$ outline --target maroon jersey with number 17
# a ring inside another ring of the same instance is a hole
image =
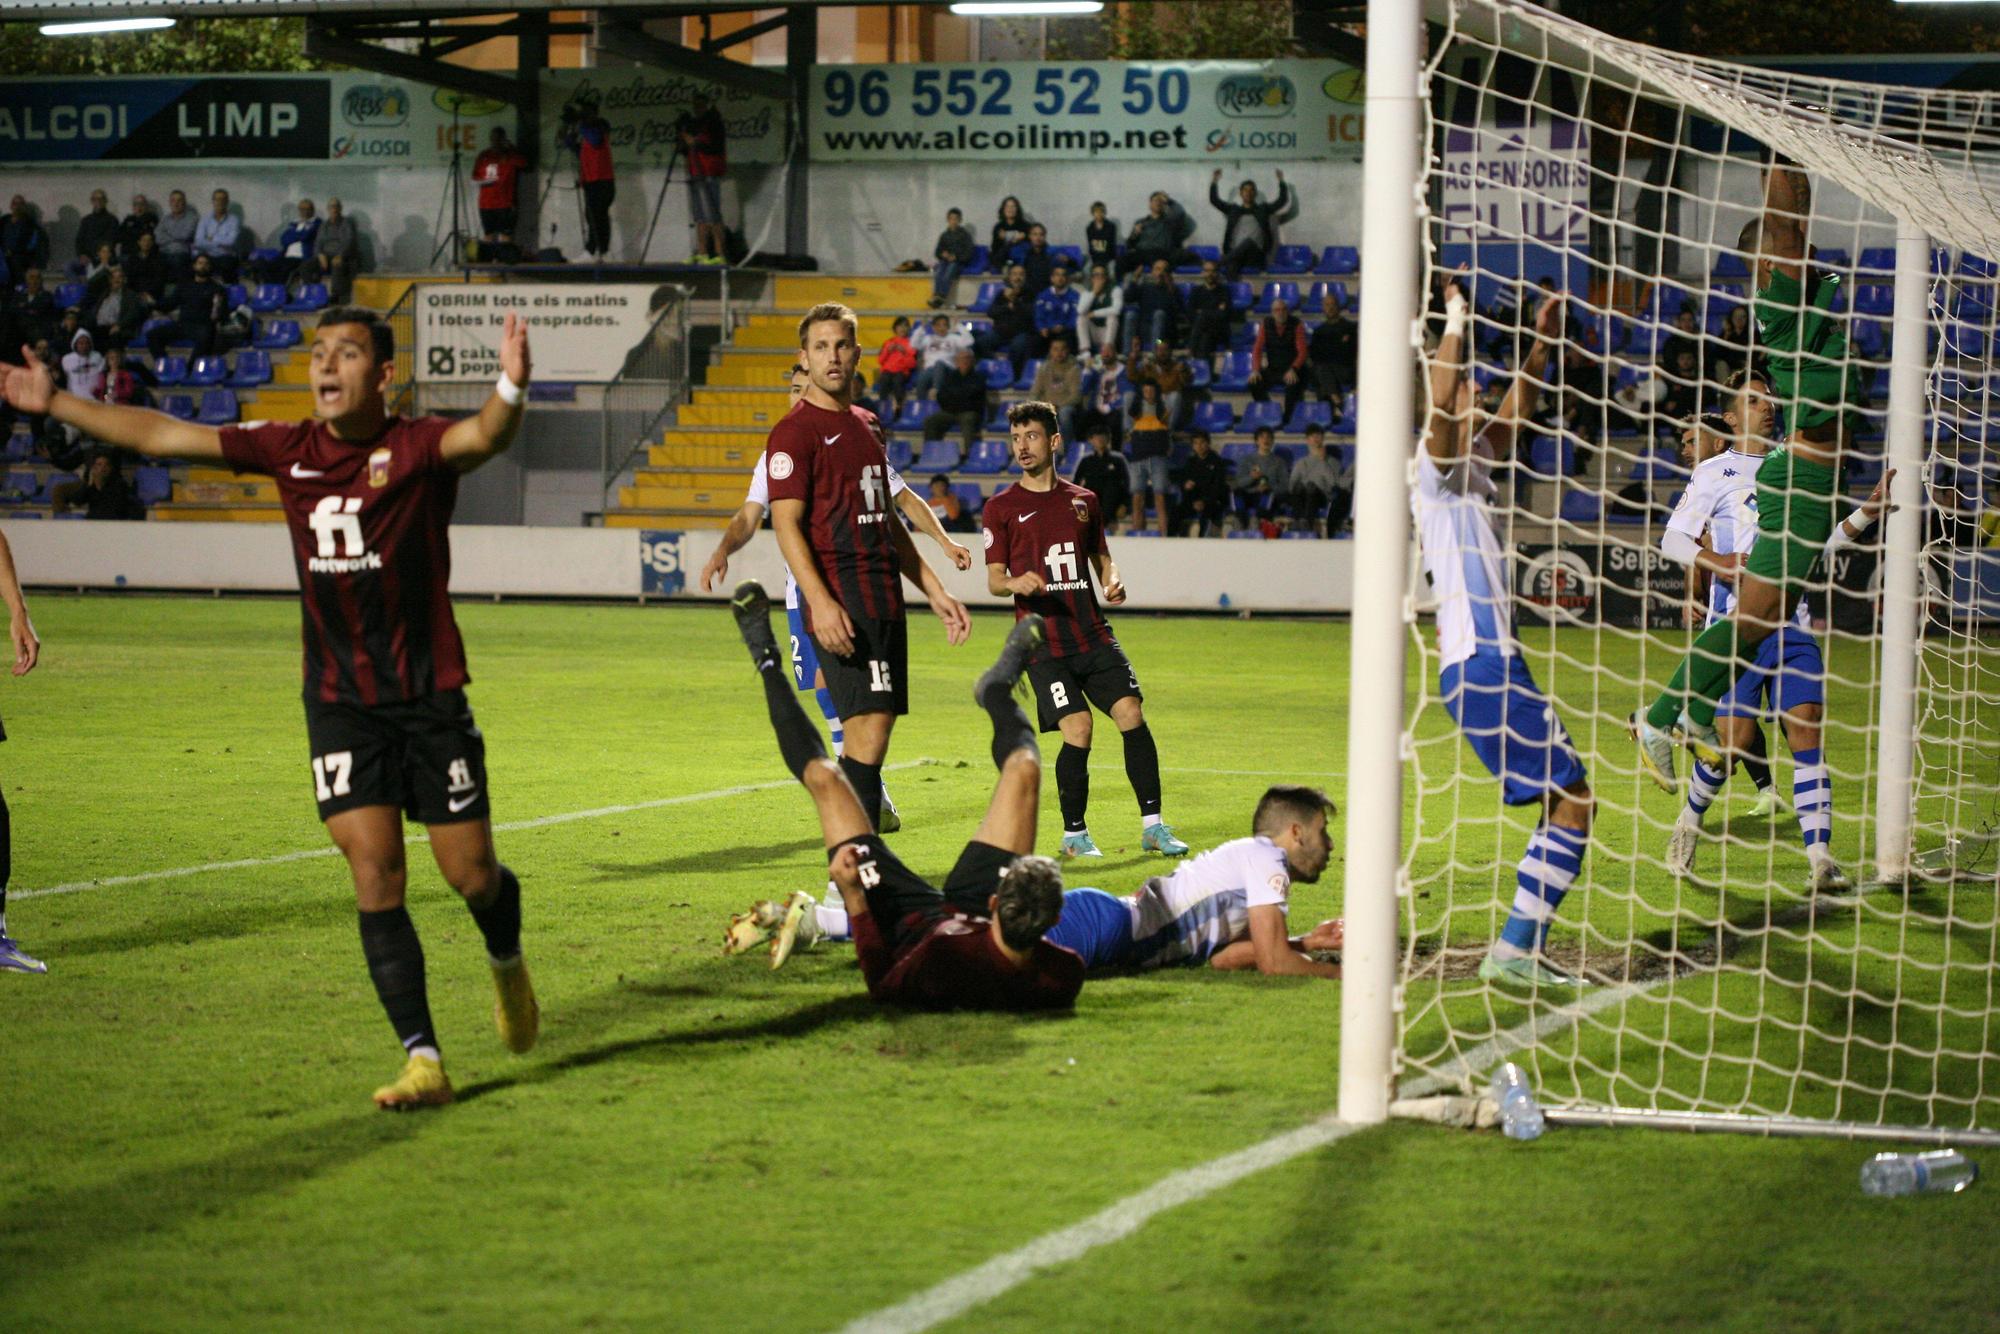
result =
[[[836,413],[803,400],[770,430],[765,461],[770,501],[797,500],[805,502],[805,531],[821,574],[847,614],[891,621],[904,615],[899,554],[892,525],[898,523],[890,499],[887,460],[873,414],[856,406]],[[809,605],[805,610],[808,629],[812,629]]]
[[[460,475],[441,455],[440,442],[451,422],[441,417],[394,418],[371,440],[336,439],[323,421],[261,422],[220,428],[224,458],[237,473],[267,474],[275,479],[294,547],[303,608],[305,694],[323,702],[371,706],[412,700],[467,684],[470,674],[447,592],[451,558],[448,529]]]
[[[1004,566],[1011,577],[1034,571],[1046,581],[1041,594],[1015,597],[1017,619],[1032,612],[1043,615],[1050,655],[1064,658],[1111,645],[1114,639],[1096,598],[1089,558],[1109,553],[1097,495],[1057,477],[1050,492],[1031,491],[1016,483],[992,497],[981,512],[986,563]]]

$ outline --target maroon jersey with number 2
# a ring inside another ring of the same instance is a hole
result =
[[[257,422],[220,428],[221,451],[234,471],[274,477],[293,542],[302,597],[305,693],[320,702],[374,705],[407,701],[465,685],[470,677],[447,591],[450,569],[449,527],[460,475],[441,455],[440,442],[451,421],[438,417],[396,417],[373,440],[337,440],[323,421]]]
[[[986,563],[1004,566],[1011,577],[1034,571],[1046,581],[1043,593],[1014,599],[1018,619],[1032,612],[1043,615],[1050,656],[1067,657],[1109,646],[1114,639],[1097,601],[1089,559],[1109,552],[1098,500],[1092,491],[1057,478],[1049,492],[1028,491],[1017,483],[991,497],[981,513]]]
[[[899,555],[891,525],[895,523],[888,482],[888,464],[872,412],[853,407],[838,413],[803,401],[770,431],[765,458],[770,500],[802,500],[806,506],[806,534],[821,574],[847,615],[893,621],[904,614]],[[812,629],[810,606],[805,607],[808,630]]]

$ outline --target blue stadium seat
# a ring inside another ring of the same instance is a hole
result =
[[[1181,281],[1174,284],[1179,299],[1184,307],[1194,290],[1194,283],[1190,281]]]
[[[1545,478],[1566,476],[1572,471],[1574,460],[1574,446],[1571,441],[1538,434],[1530,439],[1529,468],[1532,473]]]
[[[935,404],[930,400],[919,398],[911,398],[905,400],[891,428],[898,431],[921,430],[926,420],[936,409]]]
[[[1251,433],[1262,427],[1268,427],[1275,431],[1281,428],[1283,421],[1283,406],[1281,402],[1267,402],[1253,402],[1247,406],[1238,424],[1238,430]]]
[[[1213,368],[1208,358],[1191,358],[1188,362],[1191,377],[1190,382],[1194,388],[1207,389],[1213,381]]]
[[[1283,429],[1288,433],[1303,433],[1307,427],[1316,424],[1331,431],[1334,420],[1333,405],[1327,402],[1302,400],[1294,410]]]
[[[1050,250],[1069,267],[1081,270],[1084,266],[1084,252],[1081,246],[1070,245],[1051,245]]]
[[[166,465],[152,464],[141,464],[134,470],[133,483],[135,496],[140,503],[149,506],[169,499],[171,495],[172,477],[170,468]]]
[[[1861,251],[1857,269],[1864,273],[1892,274],[1895,266],[1895,252],[1893,247],[1869,247]]]
[[[1596,493],[1577,490],[1570,490],[1564,495],[1561,506],[1560,518],[1575,523],[1597,523],[1602,516],[1601,497]]]
[[[1329,245],[1322,251],[1319,262],[1314,270],[1315,274],[1326,276],[1342,276],[1358,273],[1359,263],[1358,248],[1349,246]]]
[[[1195,409],[1193,423],[1195,427],[1217,434],[1233,430],[1236,414],[1227,402],[1209,401],[1198,404]]]
[[[984,439],[977,441],[961,466],[962,471],[970,475],[995,475],[1006,471],[1011,461],[1011,454],[1008,442],[1003,440]]]
[[[980,284],[974,301],[968,309],[973,313],[982,314],[989,312],[993,302],[1001,292],[1003,284],[997,282],[984,282]]]
[[[1314,259],[1311,247],[1303,245],[1281,245],[1276,248],[1267,267],[1271,274],[1299,275],[1308,273],[1312,270]]]
[[[258,284],[250,293],[248,303],[252,311],[259,314],[267,314],[277,311],[286,306],[286,293],[283,285],[272,283]]]
[[[70,307],[81,306],[87,298],[87,285],[80,281],[65,281],[57,285],[54,290],[54,301],[58,312]]]
[[[280,350],[296,346],[303,340],[299,322],[292,320],[259,321],[253,345],[261,349]]]
[[[1975,323],[1992,324],[1995,304],[1995,290],[1992,284],[1979,281],[1969,281],[1960,285],[1956,299],[1954,312],[1959,319]]]
[[[171,327],[174,322],[170,317],[156,316],[143,321],[138,334],[131,342],[130,347],[143,349],[147,346],[146,339],[155,329]]]
[[[1217,451],[1224,461],[1232,466],[1256,453],[1255,443],[1236,442],[1222,445]]]
[[[233,369],[227,382],[234,388],[255,388],[270,382],[272,378],[272,369],[268,352],[254,348],[247,348],[238,352]]]
[[[1842,248],[1815,248],[1815,261],[1820,267],[1836,270],[1845,270],[1853,267],[1850,252]]]
[[[2000,267],[1994,261],[1966,251],[1961,257],[1958,264],[1958,272],[1965,277],[1979,279],[1990,279],[2000,274]]]
[[[926,441],[921,454],[912,467],[911,472],[925,474],[951,471],[959,466],[960,444],[955,438],[940,438]]]
[[[1850,336],[1852,344],[1863,357],[1873,360],[1882,357],[1885,351],[1885,340],[1882,326],[1878,320],[1870,318],[1857,318],[1851,323]]]
[[[1059,466],[1060,475],[1066,478],[1072,476],[1089,449],[1083,441],[1068,441],[1065,456]]]
[[[0,490],[0,498],[11,504],[23,504],[31,502],[40,492],[41,482],[36,472],[30,469],[12,469],[5,475],[4,490]]]
[[[978,363],[978,369],[985,377],[989,390],[998,391],[1011,388],[1016,377],[1011,362],[1004,358],[989,358]]]
[[[1856,313],[1877,316],[1886,316],[1892,313],[1894,296],[1893,284],[1865,284],[1857,286],[1852,305]]]
[[[1985,334],[1976,326],[1955,322],[1947,327],[1945,338],[1946,349],[1952,355],[1964,358],[1978,358],[1984,354],[1986,343]]]
[[[1249,310],[1255,301],[1255,293],[1250,282],[1238,280],[1229,284],[1231,307],[1239,313]]]
[[[159,408],[167,414],[181,420],[193,420],[197,414],[195,404],[191,396],[184,394],[166,394],[159,401]]]
[[[1338,296],[1344,309],[1350,304],[1349,286],[1343,281],[1322,281],[1313,283],[1307,291],[1305,299],[1309,310],[1318,312],[1327,293],[1331,291]]]
[[[1340,434],[1353,434],[1357,428],[1358,396],[1351,392],[1344,396],[1339,413],[1331,425],[1330,432]]]
[[[170,387],[181,385],[186,382],[189,371],[188,359],[183,356],[168,355],[161,358],[155,367],[155,377],[160,385]]]
[[[963,272],[969,274],[976,274],[990,271],[991,259],[988,246],[984,244],[976,244]]]
[[[301,288],[297,296],[283,305],[284,311],[296,313],[306,313],[315,312],[325,308],[332,303],[327,285],[320,283],[305,283]]]
[[[1298,283],[1291,281],[1272,281],[1265,284],[1255,306],[1256,311],[1262,315],[1270,312],[1275,301],[1282,299],[1295,311],[1299,306],[1299,294]]]
[[[959,499],[964,515],[975,516],[982,510],[985,502],[985,496],[979,484],[970,482],[952,483],[951,492]]]
[[[1320,540],[1317,532],[1304,529],[1292,528],[1280,533],[1280,540]]]
[[[990,409],[982,429],[1003,436],[1009,435],[1011,425],[1008,419],[1009,402],[995,401]]]
[[[17,429],[8,434],[4,447],[4,457],[7,462],[16,463],[28,461],[33,455],[34,438],[27,430],[24,423],[20,423]]]
[[[1260,528],[1228,529],[1224,535],[1226,539],[1257,540],[1263,540],[1263,534]]]
[[[189,387],[210,387],[220,385],[228,378],[228,365],[221,356],[196,357],[191,364],[185,382]]]
[[[225,288],[225,293],[228,309],[233,311],[247,304],[248,300],[247,288],[242,283],[230,283]]]
[[[1029,358],[1024,360],[1020,375],[1012,381],[1012,388],[1024,391],[1031,389],[1035,378],[1042,366],[1043,358]]]
[[[1232,352],[1239,351],[1247,353],[1253,349],[1259,330],[1260,322],[1253,320],[1238,325],[1230,332],[1229,347]]]
[[[1198,273],[1203,262],[1220,263],[1222,258],[1219,246],[1205,244],[1197,244],[1186,247],[1193,258],[1188,262],[1177,266],[1175,271],[1179,273]]]
[[[1225,356],[1222,370],[1215,380],[1215,388],[1226,391],[1242,391],[1247,389],[1253,369],[1250,351],[1235,350]]]
[[[215,425],[231,424],[239,420],[240,410],[237,398],[233,390],[226,388],[210,388],[203,393],[196,419],[204,424]]]
[[[1718,255],[1711,274],[1716,280],[1747,280],[1750,275],[1750,270],[1743,257],[1732,252],[1726,251]]]

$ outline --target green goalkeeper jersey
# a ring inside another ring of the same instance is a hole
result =
[[[1788,430],[1794,433],[1827,423],[1863,397],[1859,368],[1850,362],[1844,322],[1834,309],[1842,287],[1837,275],[1805,265],[1803,269],[1810,290],[1802,292],[1801,281],[1773,268],[1768,284],[1758,291],[1754,306],[1759,345],[1767,352],[1772,393],[1785,412]]]

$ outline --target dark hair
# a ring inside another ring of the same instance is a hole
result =
[[[1748,365],[1731,373],[1724,381],[1724,387],[1731,391],[1741,391],[1749,381],[1753,379],[1768,386],[1769,382],[1765,376]]]
[[[1325,426],[1318,422],[1313,422],[1307,426],[1304,432],[1305,436],[1309,438],[1315,436],[1324,436],[1326,432]]]
[[[1279,784],[1268,788],[1259,802],[1253,816],[1252,834],[1275,834],[1288,824],[1306,822],[1316,814],[1325,814],[1329,820],[1337,814],[1335,805],[1322,789],[1305,785]]]
[[[1061,868],[1052,858],[1036,855],[1023,855],[1015,858],[1003,871],[996,897],[995,914],[1003,941],[1010,949],[1030,950],[1060,918],[1063,905],[1063,885]]]
[[[1088,207],[1093,210],[1098,209],[1105,209],[1107,206],[1101,201],[1093,201]]]
[[[1201,428],[1196,428],[1190,432],[1190,442],[1205,441],[1212,443],[1212,438],[1210,433],[1207,429]]]
[[[393,328],[380,314],[369,308],[357,306],[332,306],[323,311],[315,327],[321,329],[340,324],[356,324],[364,326],[369,332],[375,364],[379,365],[393,360],[395,353],[395,336]]]
[[[1740,231],[1737,249],[1748,257],[1755,257],[1760,251],[1762,228],[1762,219],[1760,215],[1751,219]]]
[[[951,479],[948,473],[944,472],[940,472],[931,476],[927,485],[934,487],[942,482],[948,489],[951,485]]]
[[[1269,435],[1275,442],[1275,430],[1269,426],[1258,426],[1253,433],[1253,441]]]
[[[1002,199],[996,211],[996,221],[1006,222],[1006,206],[1010,201],[1015,205],[1017,222],[1025,227],[1029,220],[1024,208],[1016,196],[1009,195]]]
[[[1007,418],[1010,427],[1034,424],[1041,426],[1046,439],[1053,440],[1059,435],[1059,420],[1055,409],[1052,404],[1042,401],[1028,400],[1014,404],[1008,409]]]
[[[1699,415],[1690,425],[1697,425],[1701,428],[1725,436],[1731,436],[1735,430],[1724,415],[1713,412],[1707,412]]]
[[[947,217],[958,216],[962,221],[963,215],[962,210],[956,207],[952,207],[947,210]]]

